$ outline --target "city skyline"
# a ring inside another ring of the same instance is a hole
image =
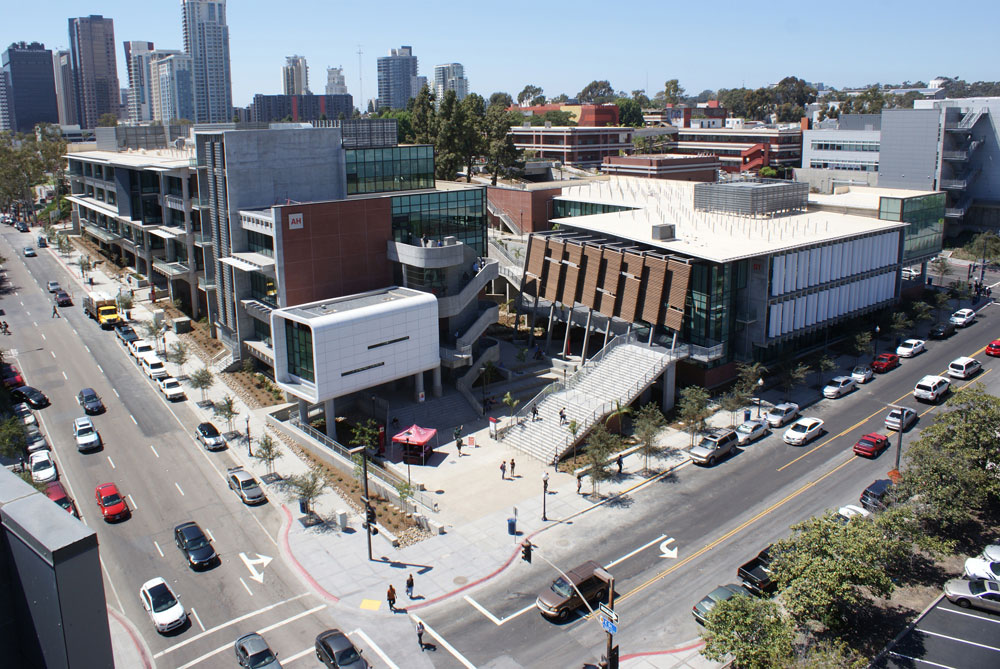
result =
[[[766,86],[790,75],[840,88],[879,82],[897,83],[957,75],[969,81],[998,79],[985,57],[970,56],[968,45],[989,43],[990,15],[1000,19],[1000,9],[983,6],[984,18],[954,34],[934,32],[928,18],[934,10],[930,2],[879,4],[846,3],[835,13],[784,2],[765,10],[737,7],[710,15],[691,7],[652,8],[641,21],[634,16],[608,16],[604,9],[597,20],[597,3],[581,3],[570,16],[560,15],[562,34],[590,35],[591,48],[581,50],[578,40],[564,45],[575,57],[540,63],[537,58],[537,37],[519,37],[524,14],[513,8],[504,12],[473,7],[452,19],[446,31],[432,13],[393,1],[376,17],[362,6],[322,6],[311,9],[313,20],[303,24],[294,13],[270,15],[265,27],[257,20],[265,6],[257,0],[231,6],[226,14],[231,36],[233,104],[246,107],[255,93],[274,94],[283,91],[279,65],[289,53],[302,54],[316,69],[343,65],[347,87],[360,108],[377,95],[376,59],[401,44],[412,45],[422,62],[421,75],[432,77],[435,64],[457,62],[464,64],[472,91],[485,96],[504,90],[514,96],[528,83],[540,86],[549,97],[562,93],[573,96],[592,80],[609,80],[616,90],[644,89],[651,98],[667,79],[677,78],[690,95],[708,89]],[[128,85],[121,43],[134,40],[151,41],[166,49],[183,49],[180,3],[152,3],[139,11],[133,3],[110,0],[92,8],[55,0],[42,19],[22,5],[8,8],[0,35],[0,47],[19,41],[39,41],[52,50],[67,48],[66,19],[96,12],[114,20],[120,85]],[[504,40],[504,50],[483,49],[482,25]],[[661,25],[661,31],[645,40],[636,35],[636,25]],[[758,46],[739,37],[763,33],[769,36]],[[363,89],[358,85],[358,45],[362,48]],[[681,29],[704,21],[706,30]],[[930,38],[938,41],[934,50],[923,48]],[[545,12],[532,9],[541,22]]]

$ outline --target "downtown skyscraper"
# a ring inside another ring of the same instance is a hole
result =
[[[6,120],[0,120],[0,127],[23,133],[31,133],[37,123],[58,123],[58,116],[52,62],[52,52],[39,43],[31,43],[20,42],[11,45],[0,56],[0,64],[6,85]]]
[[[308,67],[306,58],[296,55],[286,57],[286,65],[282,67],[283,85],[283,93],[286,95],[305,95],[310,93],[308,81]]]
[[[69,19],[69,30],[70,48],[74,81],[74,93],[77,112],[77,121],[82,128],[95,128],[99,119],[103,114],[112,114],[117,118],[121,103],[117,70],[113,20],[99,15]]]
[[[229,31],[226,22],[226,0],[182,0],[184,52],[191,57],[192,69],[194,121],[200,123],[231,122],[233,114],[229,39]]]

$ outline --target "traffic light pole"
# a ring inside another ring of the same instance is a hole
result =
[[[371,529],[370,522],[368,521],[370,505],[370,501],[368,483],[368,474],[366,448],[362,446],[349,451],[351,455],[360,454],[362,461],[364,492],[363,501],[365,506],[364,510],[368,557],[369,562],[373,560],[372,552]]]

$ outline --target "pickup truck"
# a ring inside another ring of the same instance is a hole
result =
[[[773,581],[769,567],[773,557],[770,552],[773,545],[769,545],[754,558],[738,568],[737,574],[747,589],[757,595],[764,596],[771,594],[777,589],[777,584]]]
[[[103,329],[110,329],[122,322],[114,296],[108,294],[100,293],[87,293],[83,299],[83,308],[86,314],[91,318],[97,321]]]

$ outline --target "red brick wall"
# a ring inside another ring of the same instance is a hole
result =
[[[549,202],[555,197],[561,194],[561,188],[528,191],[524,190],[495,187],[490,186],[487,190],[488,199],[492,204],[505,212],[518,225],[523,225],[525,233],[549,230]]]
[[[280,207],[282,221],[283,257],[278,262],[284,269],[282,279],[289,306],[372,290],[392,285],[391,263],[387,260],[387,241],[391,239],[391,200],[387,197]],[[303,214],[303,228],[292,230],[288,226],[288,216],[296,213]]]

